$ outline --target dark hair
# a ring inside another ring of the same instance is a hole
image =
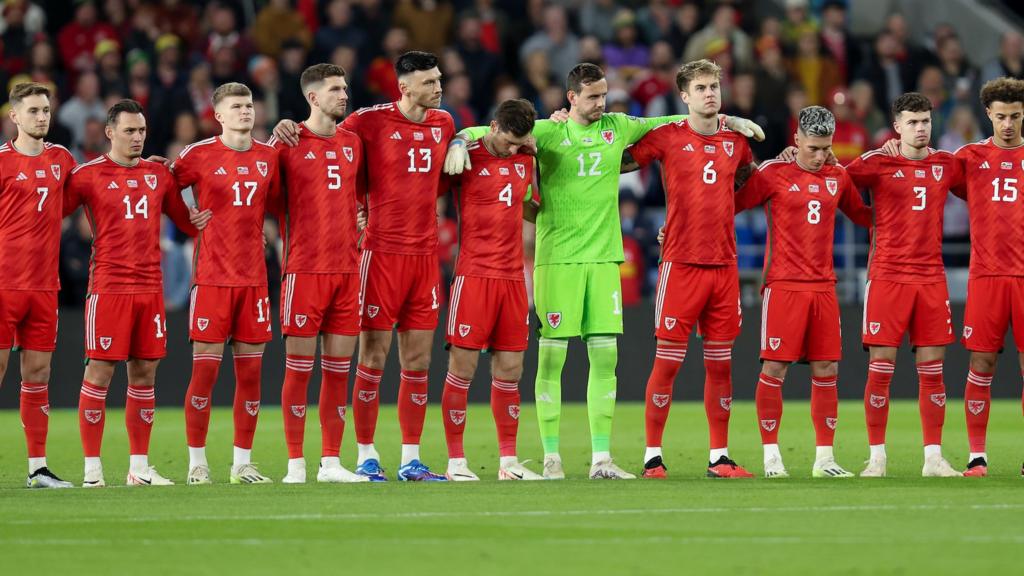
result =
[[[142,114],[144,110],[141,104],[135,100],[127,99],[122,99],[109,108],[105,125],[112,126],[116,126],[120,113],[135,114]]]
[[[504,100],[496,110],[494,119],[497,124],[498,129],[504,132],[510,132],[517,137],[523,137],[530,133],[534,127],[537,114],[532,104],[524,98]]]
[[[16,85],[11,90],[9,96],[9,100],[12,106],[20,103],[25,97],[36,95],[44,95],[50,97],[50,90],[43,84],[35,82],[25,82]]]
[[[429,52],[417,51],[410,51],[400,55],[395,64],[396,75],[400,77],[404,75],[419,71],[424,71],[429,70],[438,66],[438,60],[437,56]]]
[[[569,73],[567,77],[567,90],[572,91],[578,94],[582,91],[583,87],[591,84],[605,78],[605,74],[599,66],[589,63],[580,63],[573,68]]]
[[[933,108],[931,101],[919,92],[909,92],[899,96],[893,103],[891,107],[892,115],[894,119],[902,112],[930,112]]]
[[[1020,102],[1024,103],[1024,81],[1006,77],[1000,77],[984,84],[980,92],[980,98],[982,103],[985,108],[989,108],[993,102],[997,102],[1011,103]]]
[[[342,67],[328,63],[321,63],[307,67],[302,73],[300,77],[300,86],[304,95],[312,85],[321,82],[328,78],[335,77],[345,77],[346,73]]]

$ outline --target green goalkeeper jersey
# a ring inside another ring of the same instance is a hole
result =
[[[624,258],[618,207],[619,178],[623,151],[657,126],[686,118],[682,116],[639,118],[619,113],[605,113],[599,121],[584,127],[572,119],[561,123],[548,120],[537,120],[533,132],[537,144],[541,202],[536,222],[536,246],[535,265],[601,262],[622,262]],[[486,127],[468,129],[463,132],[477,138],[487,131]]]

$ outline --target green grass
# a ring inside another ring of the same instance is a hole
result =
[[[340,573],[355,570],[389,574],[405,571],[448,574],[679,574],[702,573],[753,574],[904,574],[1003,573],[1019,565],[1024,488],[1019,466],[1023,457],[1019,401],[1001,401],[993,404],[989,437],[990,477],[986,479],[921,479],[921,454],[916,402],[894,402],[890,422],[889,479],[812,480],[813,439],[806,402],[788,402],[780,440],[792,479],[739,481],[705,480],[706,430],[702,404],[675,403],[667,435],[668,481],[601,482],[585,480],[590,457],[584,406],[567,405],[563,422],[563,454],[570,480],[558,483],[499,483],[494,479],[497,455],[489,408],[472,405],[466,447],[471,464],[486,481],[475,484],[248,486],[227,485],[232,421],[228,410],[218,410],[212,419],[209,454],[216,485],[205,487],[135,488],[111,487],[99,490],[31,491],[20,488],[24,479],[24,444],[16,412],[0,412],[0,574],[39,572],[62,574],[224,574],[234,571],[281,574]],[[182,482],[187,463],[181,410],[159,409],[151,459],[165,475]],[[76,413],[63,409],[52,414],[49,463],[54,470],[77,483],[82,479]],[[631,470],[639,468],[644,443],[642,405],[624,404],[618,407],[613,447],[619,463]],[[284,475],[286,458],[279,409],[269,406],[262,416],[253,456],[276,481]],[[836,459],[858,472],[867,452],[861,403],[842,403]],[[732,426],[732,456],[760,475],[761,456],[752,402],[736,402]],[[108,484],[121,484],[127,468],[127,444],[120,411],[109,411],[103,458]],[[951,399],[947,416],[946,455],[958,468],[964,464],[966,448],[962,403]],[[378,444],[392,478],[400,448],[394,407],[381,410]],[[438,405],[433,404],[424,438],[424,460],[443,471],[445,455]],[[540,449],[533,411],[523,408],[520,457],[539,459]],[[312,479],[320,441],[314,410],[307,425],[307,458]],[[347,467],[354,467],[354,438],[349,425],[341,458]]]

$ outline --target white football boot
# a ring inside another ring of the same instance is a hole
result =
[[[817,478],[843,478],[854,477],[853,473],[847,471],[837,464],[834,457],[824,457],[815,461],[812,470],[812,477]]]
[[[231,484],[268,484],[273,483],[272,479],[261,474],[253,463],[247,463],[237,466],[232,466],[229,480]]]
[[[187,477],[187,485],[201,485],[212,484],[213,482],[210,476],[209,466],[200,464],[190,468]]]
[[[765,478],[788,478],[789,475],[784,466],[782,459],[776,456],[770,456],[764,463]]]
[[[636,477],[634,474],[627,472],[615,465],[611,458],[594,463],[591,468],[589,475],[590,479],[618,479],[622,480],[635,479]]]
[[[951,466],[948,461],[943,458],[940,454],[933,454],[925,459],[922,471],[922,477],[961,477],[963,474]]]
[[[523,463],[517,461],[504,465],[499,465],[498,480],[526,480],[530,481],[535,480],[544,480],[545,478],[541,475],[536,473],[525,467]]]
[[[872,456],[866,463],[865,469],[860,473],[860,477],[885,477],[886,475],[887,460],[886,456]]]
[[[152,466],[148,466],[147,470],[137,471],[129,471],[126,480],[126,485],[131,486],[165,486],[174,485],[174,482],[164,477]]]
[[[340,464],[332,464],[326,465],[321,464],[317,476],[317,482],[322,483],[350,483],[369,482],[370,478],[366,476],[354,473],[341,466]]]
[[[289,484],[302,484],[306,483],[306,468],[304,458],[299,458],[297,459],[288,461],[288,471],[286,475],[282,480],[282,483]]]
[[[82,486],[84,488],[91,488],[104,487],[106,486],[103,473],[102,467],[98,465],[98,467],[86,469],[84,475]]]
[[[449,481],[461,482],[472,481],[479,481],[479,477],[469,469],[467,460],[464,458],[449,459],[446,476]]]
[[[543,477],[548,480],[564,480],[565,476],[562,463],[560,456],[556,454],[546,455],[543,464]]]

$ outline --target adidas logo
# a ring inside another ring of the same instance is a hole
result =
[[[113,189],[117,189],[119,188],[117,184],[115,182],[111,181],[108,186],[107,189],[109,190]]]
[[[794,192],[799,192],[800,190],[799,186],[795,183],[790,186],[789,191]]]
[[[485,168],[483,168],[479,173],[478,175],[481,176],[490,176],[490,175],[489,171]]]
[[[19,172],[19,173],[16,179],[18,181],[23,181],[28,179],[28,178],[23,172]]]
[[[990,169],[990,166],[988,161],[986,160],[980,165],[979,169]]]
[[[571,139],[566,138],[561,142],[560,146],[571,146],[572,144],[570,140]]]
[[[904,178],[904,174],[903,174],[902,170],[898,170],[893,174],[892,178]]]
[[[398,131],[395,131],[390,137],[390,139],[395,140],[402,140],[402,139]]]
[[[683,149],[683,151],[689,152],[693,152],[694,150],[691,143],[690,145],[689,142]]]
[[[305,156],[304,158],[308,160],[315,160],[316,156],[313,151],[309,151]]]
[[[214,174],[217,175],[227,175],[226,171],[223,167],[219,167],[215,172]]]

